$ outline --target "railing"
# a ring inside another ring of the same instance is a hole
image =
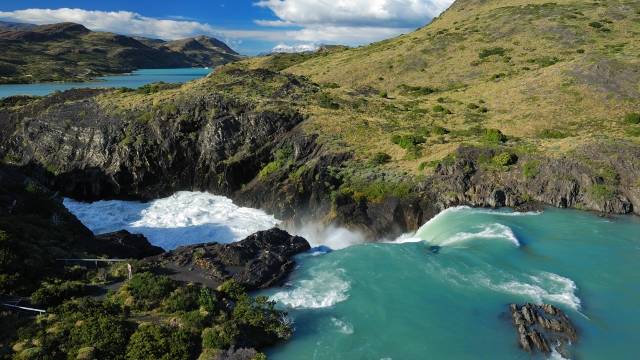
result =
[[[26,300],[29,298],[15,297],[13,298],[15,299],[10,301],[14,304],[12,304],[4,302],[0,303],[4,306],[17,309],[31,311],[37,312],[41,314],[46,312],[46,310],[39,309],[20,306],[18,305],[21,301]],[[1,297],[13,297],[8,295],[3,295],[5,296],[0,296]]]
[[[57,261],[65,261],[67,265],[69,260],[70,261],[91,261],[95,262],[96,267],[98,266],[98,262],[118,262],[127,261],[124,259],[77,259],[67,258],[64,258],[60,259],[54,259]]]

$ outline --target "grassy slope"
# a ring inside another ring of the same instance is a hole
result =
[[[477,143],[479,136],[465,131],[476,126],[499,129],[508,136],[519,138],[515,145],[520,148],[535,148],[558,156],[595,135],[638,138],[638,129],[620,123],[625,114],[640,110],[638,79],[640,67],[640,8],[635,1],[618,0],[603,2],[561,0],[551,5],[539,0],[493,1],[483,5],[481,1],[459,1],[429,25],[412,33],[366,46],[317,57],[284,70],[299,75],[303,75],[320,84],[337,83],[341,88],[325,89],[342,105],[340,110],[326,110],[311,105],[305,109],[313,115],[315,126],[308,129],[322,134],[327,141],[354,149],[360,158],[365,159],[381,149],[392,155],[395,167],[415,173],[418,163],[441,158],[463,142]],[[429,137],[421,155],[414,159],[389,140],[391,134],[425,134],[435,124],[453,131],[449,135]],[[436,93],[420,96],[405,94],[397,87],[402,84],[439,89]],[[364,86],[373,88],[373,96],[366,97],[367,105],[353,109],[356,97],[349,94]],[[537,138],[543,129],[559,130],[570,137],[550,140]],[[502,48],[505,55],[479,56],[484,49]],[[271,59],[253,59],[250,67],[266,66]],[[432,110],[437,104],[453,111],[450,116]],[[483,113],[468,108],[469,102],[487,108],[489,112]],[[594,20],[604,26],[599,29],[589,26]],[[377,96],[381,91],[388,92],[388,99]]]

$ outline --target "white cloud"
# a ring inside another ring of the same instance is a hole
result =
[[[62,8],[58,9],[30,9],[7,12],[0,11],[0,18],[37,24],[46,24],[62,22],[73,22],[82,24],[91,30],[102,31],[109,31],[122,34],[158,37],[164,39],[177,39],[195,36],[204,34],[220,38],[229,42],[233,41],[224,32],[214,28],[208,24],[191,21],[165,20],[146,17],[136,13],[125,11],[112,12],[98,11],[92,11],[80,9]]]
[[[282,27],[297,27],[302,29],[287,32],[288,39],[318,43],[336,43],[348,45],[360,45],[396,36],[400,34],[409,32],[430,22],[433,17],[437,16],[449,6],[454,0],[260,0],[253,5],[271,9],[280,20],[255,20],[256,24],[263,26]]]

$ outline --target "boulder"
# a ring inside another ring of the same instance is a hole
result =
[[[518,334],[518,340],[519,346],[529,353],[533,353],[534,348],[543,353],[550,353],[552,350],[549,344],[555,344],[564,345],[577,340],[578,336],[578,331],[569,318],[564,314],[562,310],[549,304],[538,305],[527,303],[521,307],[516,304],[510,304],[510,310],[514,325]]]

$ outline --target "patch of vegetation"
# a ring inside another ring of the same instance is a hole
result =
[[[401,84],[397,86],[397,88],[401,95],[409,95],[417,97],[422,96],[429,95],[437,91],[437,89],[431,88],[429,87],[411,86],[405,84]]]
[[[486,129],[483,134],[482,137],[483,140],[489,142],[504,142],[508,139],[507,138],[500,130],[496,129]]]
[[[483,49],[478,55],[481,60],[490,56],[497,55],[501,57],[503,57],[505,52],[505,49],[501,47],[495,47],[493,48]]]
[[[507,166],[515,164],[517,162],[518,158],[515,154],[512,154],[508,152],[503,152],[493,157],[494,164],[495,163],[500,166]]]
[[[417,145],[424,142],[424,138],[422,136],[410,135],[396,135],[391,136],[391,142],[398,145],[403,149],[412,149]]]
[[[392,157],[388,154],[383,152],[378,152],[372,156],[367,162],[367,164],[374,166],[376,166],[384,164],[390,161]]]
[[[431,134],[438,135],[444,135],[449,133],[449,131],[445,128],[441,126],[436,126],[438,125],[431,127]]]
[[[539,161],[528,161],[530,162],[526,162],[523,166],[523,175],[525,179],[532,179],[539,175],[540,171],[538,168],[541,164],[541,162]]]
[[[588,189],[589,199],[592,201],[602,201],[600,200],[609,201],[613,201],[617,199],[615,188],[613,186],[609,186],[597,184],[595,184]]]
[[[560,139],[565,138],[569,135],[567,135],[559,131],[551,129],[543,129],[538,136],[539,138],[544,139]]]
[[[338,103],[334,102],[334,99],[327,93],[321,93],[318,97],[318,106],[319,106],[326,109],[331,109],[336,110],[340,107]]]
[[[640,113],[627,113],[624,118],[623,123],[628,124],[640,124]]]

